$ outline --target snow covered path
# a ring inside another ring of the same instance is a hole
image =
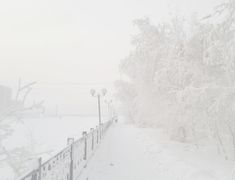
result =
[[[190,149],[192,147],[177,143],[163,143],[159,141],[157,142],[155,138],[151,138],[149,131],[146,132],[145,129],[137,128],[133,126],[121,124],[115,124],[108,132],[89,163],[80,177],[79,180],[158,180],[156,179],[163,180],[233,180],[232,173],[234,165],[234,162],[220,161],[215,158],[210,159],[210,157],[206,158],[197,151]]]

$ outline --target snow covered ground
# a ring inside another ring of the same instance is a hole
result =
[[[140,128],[122,123],[116,124],[108,131],[94,155],[81,175],[79,180],[154,180],[158,179],[161,180],[235,180],[235,162],[231,161],[226,161],[220,157],[208,146],[198,149],[192,144],[179,143],[172,141],[159,129],[144,128]],[[54,118],[47,119],[43,118],[26,120],[24,125],[18,125],[14,135],[8,141],[8,148],[22,144],[27,142],[27,135],[29,131],[32,132],[32,136],[36,143],[37,152],[49,150],[53,151],[43,156],[44,161],[65,146],[67,137],[73,137],[77,138],[81,136],[82,131],[87,130],[97,125],[97,117],[67,117],[62,119]],[[6,168],[0,167],[0,180],[10,180],[10,172]],[[22,133],[25,133],[25,138],[23,138]]]
[[[82,175],[80,176],[79,180],[157,180],[155,179],[164,180],[234,180],[233,173],[235,166],[235,162],[230,161],[226,161],[219,157],[207,148],[203,149],[198,149],[193,145],[178,143],[171,141],[166,137],[163,134],[160,130],[138,128],[131,125],[120,124],[116,124],[106,135],[103,141]]]

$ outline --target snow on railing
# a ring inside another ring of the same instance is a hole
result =
[[[86,165],[90,157],[91,157],[100,141],[103,136],[112,123],[112,120],[110,120],[93,129],[92,127],[89,133],[83,131],[83,137],[75,141],[73,138],[68,138],[67,143],[67,147],[51,158],[42,164],[41,157],[38,162],[38,167],[23,177],[19,178],[19,180],[76,180],[79,176]]]

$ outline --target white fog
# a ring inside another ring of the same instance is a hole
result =
[[[0,180],[157,180],[235,180],[235,100],[234,95],[235,83],[235,40],[234,36],[235,10],[235,0],[85,0],[20,0],[2,1],[0,3]]]

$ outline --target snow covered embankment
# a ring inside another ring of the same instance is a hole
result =
[[[205,149],[198,149],[193,145],[174,142],[167,139],[160,130],[138,128],[130,125],[118,124],[107,133],[100,147],[79,180],[125,180],[157,180],[155,179],[164,180],[233,180],[233,171],[235,166],[235,162],[230,161],[226,161]]]

